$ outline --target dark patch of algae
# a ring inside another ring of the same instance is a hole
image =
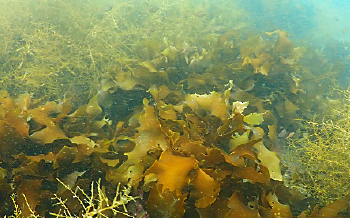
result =
[[[0,141],[0,216],[5,217],[221,217],[269,218],[310,217],[348,217],[345,211],[349,206],[349,140],[348,91],[333,88],[345,65],[338,60],[327,57],[320,51],[302,46],[296,47],[283,29],[259,34],[246,31],[249,20],[244,11],[232,4],[216,6],[214,11],[206,2],[200,5],[188,1],[174,2],[149,2],[127,1],[105,5],[90,0],[83,4],[76,1],[7,1],[2,3],[0,29],[1,47]],[[235,13],[229,13],[228,8],[234,8]]]

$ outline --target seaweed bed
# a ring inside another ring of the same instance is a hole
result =
[[[340,88],[339,77],[346,67],[345,61],[326,56],[320,51],[311,47],[297,46],[289,39],[286,31],[280,30],[258,34],[243,30],[231,30],[229,25],[215,30],[203,28],[209,19],[214,20],[206,5],[196,12],[188,12],[185,5],[171,10],[150,5],[148,0],[146,13],[129,3],[106,8],[94,14],[101,25],[107,25],[109,33],[94,41],[90,36],[88,45],[63,36],[59,32],[69,32],[69,28],[62,24],[31,34],[11,35],[12,44],[5,48],[11,51],[1,55],[3,90],[0,94],[0,197],[0,215],[11,217],[255,217],[269,218],[310,217],[348,217],[347,209],[350,205],[347,180],[349,169],[347,136],[350,120],[347,115],[348,93]],[[194,24],[206,31],[190,30],[182,36],[169,30],[171,24],[166,22],[165,11],[171,18],[178,17]],[[158,22],[163,19],[157,30],[153,30],[138,38],[136,33],[146,33],[136,25],[142,22]],[[43,60],[45,46],[54,44],[39,42],[45,38],[70,44],[51,50]],[[111,50],[103,42],[115,40],[124,47],[118,50]],[[125,26],[108,23],[112,20],[117,21],[116,16],[124,20]],[[160,31],[172,32],[168,38],[158,39]],[[136,12],[147,18],[137,21],[131,19]],[[59,52],[64,59],[52,60]],[[92,25],[96,35],[102,30]],[[81,45],[81,54],[73,50]],[[73,19],[80,15],[72,13]],[[51,73],[43,75],[44,70]],[[71,62],[65,57],[72,57]]]

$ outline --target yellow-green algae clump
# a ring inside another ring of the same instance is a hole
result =
[[[349,134],[350,130],[350,123],[349,110],[350,106],[349,95],[349,90],[340,90],[336,89],[333,93],[332,99],[328,99],[329,107],[323,117],[315,116],[313,120],[308,121],[304,121],[304,127],[298,132],[298,136],[292,137],[290,150],[285,157],[295,164],[291,171],[292,177],[291,186],[297,187],[306,193],[315,197],[319,201],[324,204],[332,202],[335,200],[344,198],[350,194],[349,178],[350,154]]]

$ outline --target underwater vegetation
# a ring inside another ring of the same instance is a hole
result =
[[[85,2],[47,1],[40,2],[19,0],[1,1],[0,46],[0,60],[1,66],[0,85],[9,89],[12,94],[28,92],[40,97],[45,96],[54,99],[61,98],[63,93],[77,96],[75,102],[86,100],[99,90],[98,85],[104,73],[115,67],[122,68],[127,62],[139,59],[139,52],[143,50],[144,41],[162,41],[164,37],[171,39],[181,38],[190,43],[199,39],[201,34],[208,33],[221,32],[234,27],[243,27],[246,21],[238,18],[244,16],[243,11],[234,9],[238,7],[231,3],[229,8],[237,12],[227,18],[229,9],[224,6],[220,6],[208,13],[209,5],[204,3],[194,5],[191,1],[172,2],[166,1],[141,1],[129,0],[105,2],[89,0]],[[149,55],[154,55],[153,51],[149,50]],[[214,17],[214,13],[223,15]]]
[[[40,4],[30,1],[2,2],[6,12],[2,12],[0,58],[1,67],[0,118],[0,197],[0,216],[15,217],[205,217],[257,217],[268,218],[311,217],[349,217],[346,209],[350,206],[347,180],[349,175],[348,140],[349,119],[348,112],[348,92],[341,88],[342,83],[338,79],[346,67],[345,60],[326,54],[320,49],[293,44],[285,30],[257,33],[248,29],[249,20],[242,9],[232,2],[213,7],[209,4],[192,1],[171,2],[165,1],[146,1],[141,4],[133,1],[123,1],[106,5],[93,1],[82,4],[78,2],[47,1]],[[11,4],[15,4],[18,10],[15,15]],[[48,14],[47,8],[55,9]]]
[[[55,215],[57,217],[71,217],[77,215],[91,217],[95,214],[110,217],[141,217],[145,216],[156,217],[206,217],[210,216],[221,217],[292,217],[291,209],[286,203],[291,200],[286,195],[288,189],[282,184],[283,179],[280,167],[280,159],[276,153],[267,149],[263,139],[265,134],[262,125],[265,113],[253,113],[243,115],[249,103],[229,100],[233,85],[232,81],[223,93],[213,92],[204,95],[192,94],[183,95],[181,90],[172,91],[164,85],[150,88],[153,103],[145,98],[141,110],[125,121],[121,121],[112,129],[110,122],[104,118],[99,120],[102,110],[97,101],[97,96],[92,98],[87,105],[83,105],[72,111],[70,105],[67,101],[60,104],[49,102],[42,106],[31,108],[32,102],[27,100],[29,95],[23,95],[18,99],[13,99],[4,91],[1,96],[2,122],[1,134],[2,186],[9,187],[2,190],[2,196],[8,196],[8,202],[3,202],[2,213],[6,213],[13,198],[13,192],[18,196],[15,210],[19,217]],[[348,201],[338,200],[308,215],[304,212],[297,217],[335,217],[340,210],[348,207]],[[6,181],[10,175],[16,188],[12,189]],[[130,187],[123,192],[119,192],[120,183]],[[90,180],[99,180],[97,189],[91,185]],[[117,190],[115,198],[110,190]],[[82,128],[82,123],[87,123],[86,128]],[[287,202],[280,203],[279,197]],[[73,191],[76,186],[78,191]],[[103,126],[109,127],[103,130]]]
[[[304,122],[304,128],[300,128],[300,136],[291,140],[291,147],[295,152],[287,154],[285,158],[299,163],[295,165],[293,179],[291,185],[296,186],[308,193],[316,197],[318,201],[324,204],[331,202],[335,199],[340,199],[349,196],[349,182],[348,184],[349,172],[349,118],[348,114],[349,106],[349,90],[343,90],[335,89],[333,93],[333,99],[330,103],[325,116],[323,116],[321,121],[309,120]]]

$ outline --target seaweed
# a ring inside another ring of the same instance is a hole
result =
[[[336,217],[349,206],[346,177],[348,170],[346,147],[348,123],[348,91],[342,91],[332,95],[335,86],[342,84],[338,79],[344,70],[344,63],[310,47],[295,44],[284,30],[256,33],[248,31],[249,18],[239,6],[229,2],[214,7],[208,2],[183,1],[179,2],[157,1],[138,2],[130,0],[104,5],[99,2],[88,1],[83,6],[81,2],[47,1],[40,4],[29,1],[7,1],[2,4],[0,71],[0,194],[4,201],[0,203],[0,216],[27,217],[77,217],[264,217]],[[15,17],[12,9],[15,5],[17,9]],[[229,8],[234,8],[234,13],[228,13]],[[306,202],[307,206],[299,207]]]

